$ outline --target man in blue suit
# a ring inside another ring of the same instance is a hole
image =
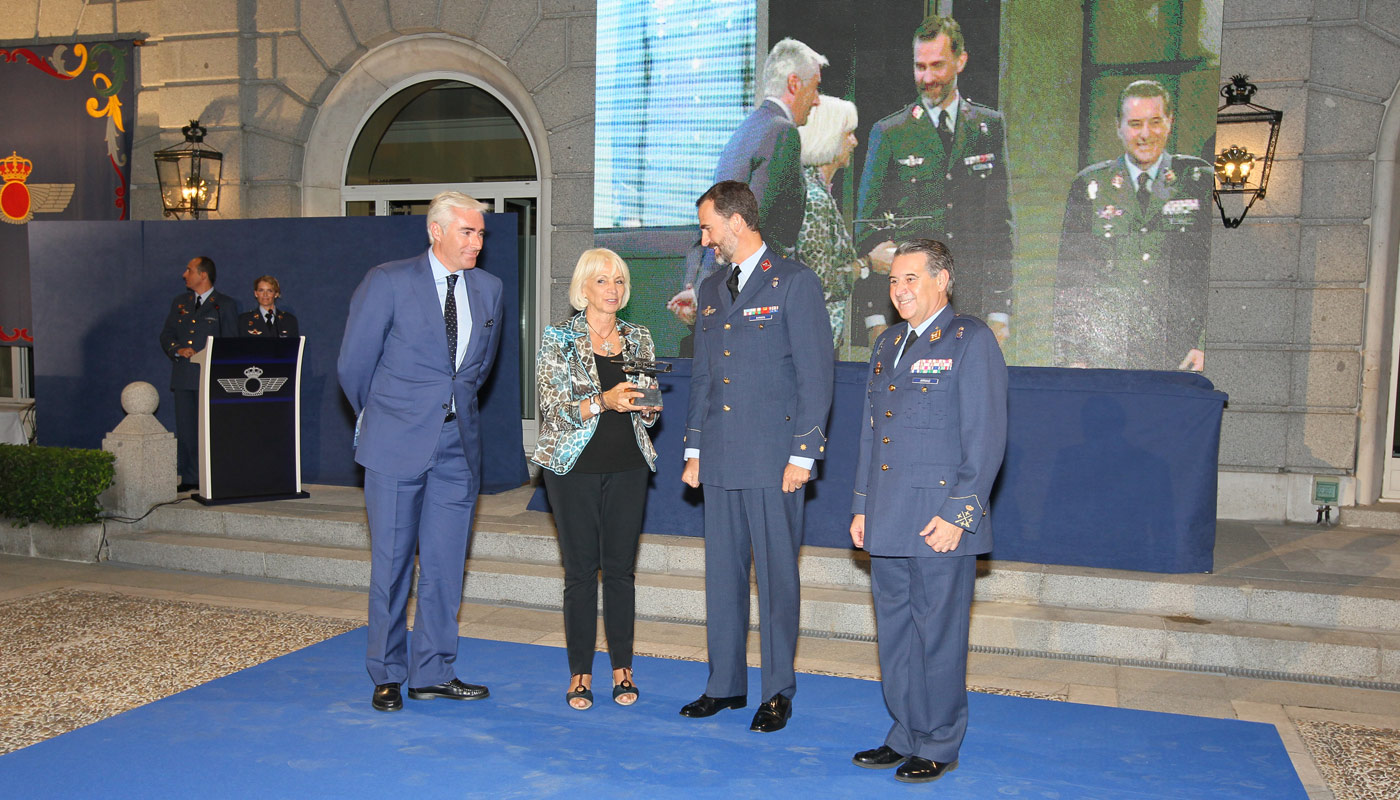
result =
[[[338,363],[340,383],[357,416],[356,462],[365,468],[365,499],[372,541],[367,668],[376,686],[371,701],[377,711],[396,711],[403,706],[399,687],[406,682],[410,699],[480,699],[489,695],[486,687],[462,683],[454,674],[465,559],[482,472],[477,392],[489,374],[497,351],[503,308],[501,280],[476,267],[483,241],[485,205],[459,192],[443,192],[434,198],[427,214],[430,250],[414,258],[382,264],[369,271],[353,295]],[[407,643],[406,606],[413,577],[415,550],[419,560],[418,601],[411,652]]]
[[[884,699],[894,722],[882,746],[854,754],[854,764],[872,769],[897,767],[897,780],[911,783],[933,781],[955,767],[967,724],[966,669],[969,622],[977,556],[993,549],[988,499],[1006,448],[1007,369],[993,332],[979,319],[955,314],[947,299],[953,279],[953,259],[946,246],[935,240],[913,240],[897,246],[890,276],[890,296],[905,324],[891,325],[873,347],[855,483],[851,536],[854,544],[869,551]]]
[[[833,370],[830,327],[818,275],[768,248],[759,229],[757,199],[744,183],[728,181],[715,184],[697,201],[702,243],[713,250],[722,267],[700,284],[683,479],[691,488],[704,484],[707,638],[710,675],[704,694],[680,710],[684,717],[707,717],[725,708],[743,708],[747,703],[746,643],[749,623],[749,575],[750,551],[758,574],[763,701],[752,719],[751,730],[768,733],[785,727],[795,689],[794,661],[800,600],[797,560],[802,537],[803,488],[825,448],[825,428],[832,400]]]
[[[811,108],[818,104],[821,67],[828,65],[828,60],[801,42],[787,37],[774,45],[764,64],[762,90],[764,98],[732,135],[722,152],[715,173],[715,182],[738,181],[747,184],[757,199],[759,223],[765,243],[776,252],[786,252],[795,246],[804,215],[806,191],[801,162],[801,141],[796,127],[805,124]]]

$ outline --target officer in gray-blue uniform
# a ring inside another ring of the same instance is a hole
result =
[[[785,727],[795,689],[794,660],[799,618],[798,552],[802,537],[804,487],[817,460],[824,457],[826,425],[832,400],[833,370],[830,326],[819,278],[813,271],[772,251],[764,243],[758,227],[758,204],[746,183],[725,181],[715,184],[697,202],[703,244],[713,250],[722,267],[702,282],[697,295],[698,312],[687,424],[684,481],[694,488],[704,483],[707,638],[710,672],[705,693],[680,711],[686,717],[707,717],[725,708],[743,708],[747,702],[746,642],[749,622],[749,568],[751,551],[758,576],[763,701],[752,719],[751,730],[768,733]]]
[[[869,552],[884,698],[894,722],[882,746],[854,754],[854,764],[872,769],[896,767],[897,780],[914,783],[935,780],[956,766],[967,723],[966,672],[969,622],[977,556],[993,549],[989,497],[1005,451],[1007,424],[1007,369],[993,332],[979,319],[955,314],[947,299],[954,263],[946,245],[934,240],[915,240],[898,245],[890,276],[891,298],[906,324],[892,325],[877,341],[873,349],[854,489],[852,541]]]
[[[161,347],[172,362],[171,389],[173,393],[176,421],[178,488],[182,492],[198,485],[197,393],[201,368],[189,358],[204,349],[207,337],[232,337],[238,335],[238,306],[233,298],[215,290],[216,268],[212,259],[200,255],[187,263],[183,275],[188,290],[174,297],[160,336]]]

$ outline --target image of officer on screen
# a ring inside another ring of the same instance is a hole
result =
[[[1203,369],[1213,173],[1210,163],[1189,155],[1167,153],[1175,110],[1171,93],[1156,80],[1136,80],[1122,90],[1117,108],[1117,133],[1125,151],[1121,156],[1089,166],[1077,174],[1068,193],[1059,250],[1055,297],[1056,361],[1059,365],[1140,369]]]
[[[928,16],[913,36],[913,72],[919,99],[874,124],[860,182],[856,228],[857,252],[889,263],[895,239],[930,238],[958,250],[960,273],[954,299],[959,311],[984,319],[1003,343],[1009,334],[1012,291],[1013,220],[1008,200],[1008,168],[1003,114],[960,95],[957,80],[969,61],[960,25],[951,17]],[[995,55],[987,66],[996,70]]]

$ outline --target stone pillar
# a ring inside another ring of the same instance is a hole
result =
[[[128,416],[103,439],[102,449],[115,455],[115,473],[113,485],[99,497],[100,503],[110,513],[126,517],[140,517],[156,504],[175,500],[178,481],[176,469],[176,443],[174,434],[167,431],[153,415],[158,405],[159,393],[152,384],[137,381],[127,385],[121,393],[122,407]]]

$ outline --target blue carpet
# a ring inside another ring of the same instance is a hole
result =
[[[678,717],[678,707],[699,695],[706,678],[706,664],[639,657],[635,665],[642,700],[630,709],[614,705],[602,691],[593,710],[577,713],[564,705],[565,657],[559,648],[464,639],[457,673],[491,688],[492,698],[474,702],[408,700],[397,714],[374,713],[368,702],[371,687],[363,669],[364,628],[1,757],[0,794],[11,797],[645,797],[676,793],[689,797],[857,797],[933,790],[945,798],[1230,798],[1307,799],[1274,727],[1270,725],[972,693],[969,729],[958,769],[930,787],[897,784],[891,771],[871,771],[850,765],[851,752],[881,744],[888,722],[877,682],[800,674],[793,719],[781,733],[762,735],[747,731],[753,707],[697,721]],[[596,661],[600,685],[609,683],[606,655]]]

